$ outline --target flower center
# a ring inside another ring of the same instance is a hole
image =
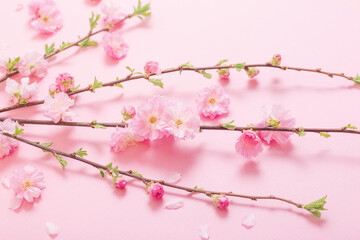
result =
[[[217,101],[213,98],[211,98],[209,101],[209,103],[213,104]]]
[[[268,120],[268,125],[271,127],[279,127],[280,121],[278,121],[272,118],[270,118],[269,122]]]
[[[157,121],[157,118],[155,116],[151,116],[151,118],[149,120],[150,123],[153,124]]]
[[[46,16],[42,17],[41,17],[43,21],[43,22],[47,23],[49,20],[50,19]]]
[[[183,124],[183,121],[179,119],[176,121],[177,128],[178,127]]]
[[[30,180],[28,179],[26,179],[22,184],[23,189],[25,190],[33,186],[32,185],[32,184]]]

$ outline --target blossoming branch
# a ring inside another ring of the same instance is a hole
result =
[[[105,177],[105,172],[109,174],[112,178],[114,185],[119,188],[123,188],[127,185],[125,184],[122,175],[142,181],[145,185],[149,195],[157,199],[161,199],[164,194],[164,190],[162,186],[164,186],[193,193],[201,193],[213,199],[215,206],[221,209],[225,209],[228,207],[229,203],[226,196],[250,199],[254,201],[261,200],[275,200],[284,202],[306,210],[310,212],[315,216],[321,218],[321,210],[326,210],[324,208],[326,196],[314,202],[307,204],[303,204],[272,195],[268,196],[254,196],[234,193],[232,192],[212,191],[197,187],[192,188],[178,185],[159,180],[143,177],[139,172],[130,170],[128,171],[119,170],[117,165],[114,168],[112,163],[105,166],[91,161],[82,157],[87,155],[87,152],[82,149],[73,153],[66,153],[49,147],[48,144],[43,144],[31,141],[18,136],[23,134],[16,130],[13,134],[6,131],[1,131],[1,134],[8,137],[35,147],[43,150],[43,151],[52,153],[65,168],[66,165],[61,156],[76,160],[94,167],[98,169],[102,177]],[[120,183],[119,179],[123,180]]]

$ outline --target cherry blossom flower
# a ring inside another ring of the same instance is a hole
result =
[[[25,54],[20,60],[17,65],[19,71],[22,76],[27,77],[31,76],[32,77],[34,76],[38,78],[44,78],[47,74],[47,70],[48,62],[44,59],[42,54],[38,53],[39,52],[30,51]]]
[[[242,133],[241,134],[237,140],[235,147],[237,152],[247,158],[255,158],[258,154],[262,152],[263,148],[261,139],[258,137],[256,133],[250,130],[247,130]]]
[[[6,63],[5,59],[0,59],[0,77],[4,77],[7,73],[7,61]]]
[[[199,113],[200,114],[211,119],[215,119],[215,118],[223,115],[228,113],[228,107],[230,103],[230,99],[229,97],[221,86],[212,86],[206,88],[198,95],[196,100],[197,104],[197,108]]]
[[[101,3],[100,7],[101,11],[104,15],[104,16],[103,20],[106,25],[111,24],[115,24],[126,16],[127,15],[122,12],[121,13],[120,7],[113,2],[111,1],[106,1],[102,3]],[[122,22],[121,25],[123,24]]]
[[[35,99],[38,93],[38,84],[36,83],[29,84],[29,80],[30,81],[28,77],[21,79],[21,84],[14,80],[9,78],[6,82],[6,86],[5,91],[9,94],[11,95],[11,101],[14,105],[18,103],[22,104],[30,102]]]
[[[115,60],[119,60],[127,56],[128,48],[129,48],[127,44],[123,41],[121,33],[117,32],[110,33],[108,32],[103,35],[102,42],[103,47],[108,56],[109,56]]]
[[[111,135],[110,145],[111,149],[115,152],[125,151],[128,147],[136,145],[139,142],[144,140],[144,138],[136,133],[129,127],[125,128],[121,128],[117,127],[115,131]]]
[[[163,137],[168,135],[168,125],[165,119],[165,113],[169,105],[168,101],[165,97],[159,96],[155,96],[147,100],[147,102],[139,107],[137,113],[135,117],[129,125],[134,131],[145,139],[155,140],[156,139],[160,139]]]
[[[126,187],[127,183],[127,181],[122,177],[118,177],[114,182],[115,187],[119,189],[124,189]]]
[[[13,153],[18,146],[18,141],[15,141],[17,140],[5,136],[0,133],[0,159],[5,157]],[[19,124],[9,119],[5,119],[4,121],[0,122],[0,130],[1,132],[5,132],[10,134],[14,134],[15,133],[16,125],[19,129]]]
[[[258,75],[260,71],[258,71],[260,70],[254,67],[248,67],[250,68],[246,68],[246,72],[249,77],[249,78],[253,78]]]
[[[295,117],[291,116],[290,111],[281,105],[273,105],[271,112],[265,109],[264,110],[264,114],[263,119],[256,126],[262,127],[266,126],[277,127],[291,128],[295,127]],[[259,131],[258,135],[265,143],[269,144],[273,142],[280,144],[285,143],[289,138],[292,132],[269,131]]]
[[[274,66],[278,66],[282,63],[281,62],[282,59],[280,54],[275,54],[272,59],[270,63],[270,64]]]
[[[159,69],[159,63],[154,61],[151,61],[147,62],[144,68],[144,69],[147,74],[155,74],[160,75],[161,73],[161,69]]]
[[[149,185],[147,185],[147,191],[149,195],[156,199],[162,199],[163,195],[164,195],[164,191],[163,186],[159,183],[152,183]]]
[[[134,107],[129,105],[128,106],[124,106],[122,109],[121,113],[123,117],[124,121],[126,121],[134,118],[136,114],[136,111]]]
[[[218,196],[214,196],[213,199],[214,202],[216,207],[223,210],[227,209],[229,205],[229,199],[224,195],[220,195]]]
[[[73,77],[68,73],[60,73],[56,79],[56,83],[59,87],[61,92],[66,92],[74,88],[75,87]]]
[[[41,1],[33,1],[29,6],[29,11],[31,16],[32,14],[32,19],[30,23],[31,26],[36,30],[42,33],[49,34],[55,33],[56,32],[62,28],[63,24],[63,20],[60,12],[57,8],[54,2],[49,0],[45,1]]]
[[[68,121],[72,121],[73,117],[77,115],[74,112],[70,111],[70,107],[74,104],[74,100],[69,97],[66,93],[60,92],[61,93],[56,93],[55,92],[54,97],[48,96],[45,99],[44,103],[42,107],[42,112],[44,116],[51,118],[53,122],[57,123],[61,120]]]
[[[164,120],[168,125],[167,129],[170,134],[173,134],[176,140],[181,140],[190,139],[194,138],[196,134],[200,132],[200,118],[193,109],[184,105],[180,103],[170,105],[164,115]]]
[[[230,74],[230,70],[225,68],[221,69],[218,69],[217,71],[219,75],[220,80],[229,80]]]
[[[27,165],[22,169],[18,169],[14,170],[12,175],[10,178],[10,189],[13,194],[13,198],[10,204],[10,208],[15,210],[19,208],[24,199],[30,203],[34,202],[34,198],[39,198],[43,189],[45,189],[45,184],[44,177],[43,173],[38,171],[34,167]]]

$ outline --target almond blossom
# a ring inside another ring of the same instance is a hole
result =
[[[59,87],[61,92],[66,92],[74,88],[75,87],[74,82],[74,80],[72,76],[68,73],[60,73],[56,79],[56,83]]]
[[[150,98],[147,102],[139,107],[137,113],[135,117],[132,121],[129,126],[134,130],[134,132],[141,136],[145,139],[155,140],[156,139],[160,139],[165,136],[169,135],[168,128],[168,124],[165,118],[165,113],[169,105],[168,101],[165,97],[159,96],[155,96]]]
[[[170,106],[164,115],[164,120],[168,125],[166,129],[171,134],[173,134],[176,140],[181,140],[190,139],[194,138],[196,134],[200,132],[200,118],[193,109],[184,105],[180,103],[177,103]]]
[[[248,130],[241,133],[241,134],[237,140],[235,147],[237,152],[247,158],[254,158],[260,153],[263,151],[262,142],[260,138],[258,137],[256,133],[250,130]]]
[[[15,169],[10,179],[10,189],[13,194],[13,199],[11,200],[10,207],[12,209],[18,209],[20,206],[23,200],[33,203],[35,198],[39,198],[43,189],[45,189],[45,184],[44,177],[43,173],[38,171],[33,167],[28,165],[21,169]]]
[[[24,56],[20,58],[20,60],[17,65],[19,71],[22,76],[27,77],[31,76],[32,77],[36,77],[40,79],[45,77],[47,74],[47,70],[48,62],[44,59],[42,54],[39,53],[34,51],[29,51],[31,52],[27,52]]]
[[[115,131],[111,134],[110,147],[114,152],[117,152],[124,151],[129,147],[136,145],[139,142],[143,141],[144,139],[143,137],[136,133],[129,127],[125,128],[121,128],[117,127]]]
[[[220,195],[218,196],[214,196],[213,199],[215,206],[220,209],[224,210],[228,208],[229,204],[229,199],[224,195]]]
[[[115,24],[122,19],[127,15],[122,12],[121,11],[119,6],[113,2],[111,1],[106,1],[102,3],[101,3],[100,7],[101,11],[104,15],[104,16],[103,20],[106,25],[111,24]]]
[[[66,93],[61,92],[59,93],[55,93],[53,98],[50,95],[46,97],[44,103],[42,107],[42,113],[47,117],[51,118],[53,122],[57,123],[61,120],[68,121],[72,121],[73,117],[77,116],[74,112],[70,111],[70,107],[74,104],[74,100],[69,97]]]
[[[117,32],[113,32],[113,33],[106,32],[103,36],[102,41],[102,45],[104,49],[108,56],[115,60],[119,60],[127,56],[128,48],[129,48],[127,44],[123,41],[121,33]]]
[[[127,183],[127,182],[123,177],[119,177],[115,179],[114,184],[116,188],[120,189],[124,189],[126,187]]]
[[[18,146],[18,141],[15,141],[17,140],[5,136],[0,133],[0,159],[5,157],[13,153]],[[0,122],[0,130],[1,132],[5,132],[10,134],[14,134],[15,132],[16,126],[19,127],[19,124],[9,119],[5,119],[4,121]]]
[[[230,103],[230,99],[229,97],[221,86],[213,86],[209,87],[206,87],[202,92],[198,94],[196,101],[197,103],[197,107],[199,114],[211,119],[215,119],[217,117],[222,116],[228,113],[228,107]]]
[[[157,75],[161,74],[161,69],[159,69],[159,63],[154,61],[151,61],[147,62],[144,68],[144,69],[147,74],[157,74]]]
[[[290,113],[290,111],[281,105],[274,105],[271,110],[264,109],[264,115],[261,121],[256,126],[263,127],[267,126],[276,127],[291,128],[295,127],[295,119]],[[285,143],[293,133],[291,132],[269,131],[259,131],[258,135],[265,143],[269,144],[273,142],[280,144]]]
[[[156,199],[160,199],[162,198],[164,194],[164,190],[162,185],[159,183],[149,183],[151,184],[147,185],[147,191],[149,195]]]
[[[30,24],[34,29],[42,33],[49,34],[55,33],[62,28],[63,24],[63,20],[60,12],[57,8],[54,2],[50,0],[40,0],[42,1],[34,0],[29,5],[29,12],[32,17]]]
[[[38,93],[38,84],[36,83],[29,84],[29,80],[30,81],[28,77],[21,79],[21,84],[20,84],[16,81],[10,78],[6,80],[6,86],[5,91],[9,94],[11,95],[11,101],[14,105],[18,103],[22,104],[30,102],[35,99]]]

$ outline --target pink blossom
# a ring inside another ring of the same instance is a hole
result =
[[[42,33],[49,34],[55,33],[56,32],[62,28],[63,24],[63,20],[60,12],[53,1],[46,1],[42,0],[44,1],[33,1],[29,6],[29,11],[31,16],[32,14],[32,19],[30,23],[31,26],[38,31]]]
[[[261,139],[258,137],[256,133],[250,130],[247,130],[242,133],[241,134],[237,140],[235,147],[237,152],[247,158],[255,158],[258,154],[262,152],[263,148]]]
[[[43,55],[37,52],[31,51],[32,52],[27,52],[20,60],[17,65],[19,71],[21,75],[25,77],[34,76],[38,78],[44,78],[47,74],[47,69],[48,63],[43,57]]]
[[[48,96],[45,99],[45,101],[42,107],[42,113],[47,117],[51,118],[53,122],[57,123],[61,120],[68,121],[72,121],[72,118],[77,115],[71,111],[70,112],[70,107],[74,104],[74,100],[69,97],[66,93],[60,92],[61,93],[56,93],[55,92],[54,97]]]
[[[103,20],[106,25],[111,24],[115,24],[119,21],[123,19],[126,15],[120,11],[120,7],[113,2],[111,1],[104,1],[100,6],[100,8],[104,16]],[[121,25],[123,24],[122,22]]]
[[[159,63],[154,61],[151,61],[147,62],[144,68],[145,72],[148,74],[157,74],[157,75],[161,74],[161,70],[159,68]]]
[[[122,177],[118,177],[118,179],[117,177],[114,183],[115,187],[119,189],[124,189],[126,186],[127,185],[127,181]]]
[[[229,97],[221,86],[212,86],[206,88],[198,95],[196,100],[197,104],[197,108],[199,113],[200,114],[211,119],[215,119],[216,117],[221,116],[228,113],[228,107],[230,103],[230,99]]]
[[[4,121],[0,122],[0,159],[5,157],[13,153],[18,146],[18,141],[15,141],[17,140],[5,136],[1,134],[1,132],[5,132],[10,134],[14,134],[16,126],[19,128],[20,127],[18,123],[13,121],[9,119],[5,119]]]
[[[156,139],[160,139],[163,137],[168,135],[168,125],[165,119],[165,113],[169,105],[168,100],[164,97],[160,96],[156,96],[151,98],[144,104],[139,107],[137,113],[135,117],[129,125],[134,131],[145,139],[155,140]]]
[[[60,73],[56,79],[56,83],[59,87],[61,92],[66,92],[74,88],[75,87],[73,77],[68,73],[62,73],[61,75]]]
[[[144,138],[136,133],[129,127],[125,128],[121,128],[117,127],[115,131],[111,135],[110,146],[111,148],[114,152],[125,151],[128,147],[136,145],[139,142],[144,140]]]
[[[246,72],[249,77],[249,78],[253,78],[258,75],[260,71],[258,71],[260,70],[254,67],[248,67],[250,68],[246,68]]]
[[[185,140],[186,139],[190,139],[194,138],[196,134],[200,132],[200,118],[193,109],[184,105],[180,103],[172,105],[168,107],[168,111],[165,112],[164,117],[164,121],[168,123],[167,129],[169,133],[174,135],[175,139],[179,140],[181,139]]]
[[[220,196],[215,196],[214,195],[213,200],[217,208],[224,210],[228,208],[229,204],[229,199],[225,196],[227,195],[218,195]]]
[[[275,54],[272,59],[270,63],[271,65],[278,66],[282,63],[281,62],[282,59],[280,54]]]
[[[136,111],[134,107],[130,105],[126,106],[125,105],[122,109],[121,113],[123,117],[124,121],[126,121],[134,118],[136,114]]]
[[[108,56],[116,60],[119,60],[127,56],[128,48],[129,48],[127,44],[123,41],[121,33],[117,32],[110,33],[108,32],[103,35],[102,42],[103,47]]]
[[[164,194],[164,190],[162,185],[159,183],[151,183],[151,184],[147,186],[147,190],[149,195],[156,199],[160,199],[162,198]]]
[[[6,75],[7,73],[7,61],[6,63],[5,59],[0,59],[0,78]]]
[[[229,80],[230,72],[230,70],[226,68],[222,68],[224,69],[218,69],[217,71],[219,75],[221,81],[222,80]]]
[[[295,119],[290,113],[290,111],[281,105],[273,105],[271,112],[265,109],[264,110],[264,114],[263,119],[256,126],[263,127],[267,126],[278,127],[291,128],[295,127]],[[268,144],[272,142],[277,142],[275,143],[281,144],[285,143],[289,138],[292,132],[269,131],[259,131],[258,135],[262,140]]]
[[[35,200],[33,199],[40,197],[42,189],[45,189],[45,184],[44,177],[43,173],[38,171],[33,167],[28,165],[21,169],[16,169],[13,173],[10,179],[10,189],[14,195],[12,202],[11,200],[10,208],[15,209],[19,208],[21,204],[24,199],[31,203]]]
[[[21,84],[14,80],[9,78],[6,82],[6,86],[5,91],[9,94],[11,95],[11,101],[15,104],[20,103],[22,104],[27,103],[33,101],[36,97],[38,93],[38,84],[36,83],[29,84],[29,78],[27,77],[21,79]]]

